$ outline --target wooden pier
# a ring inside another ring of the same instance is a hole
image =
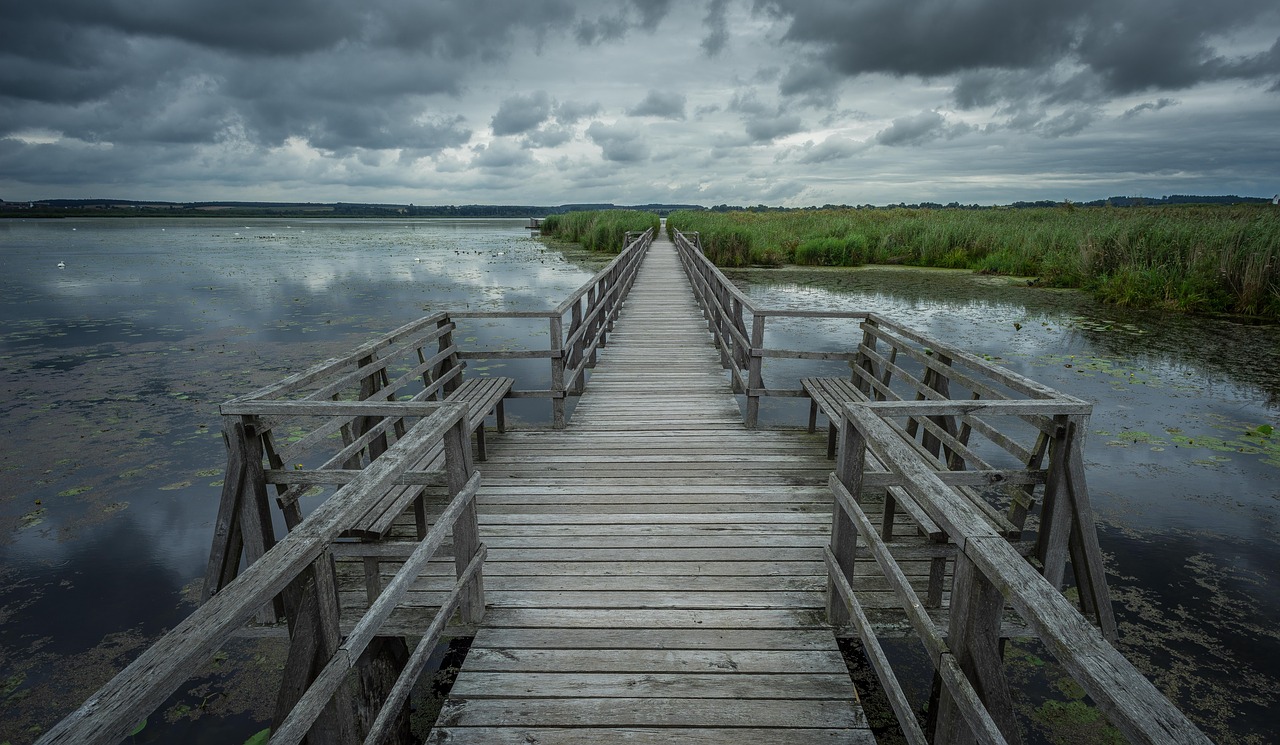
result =
[[[747,430],[672,244],[656,240],[632,288],[626,307],[566,428],[508,434],[492,443],[480,493],[481,533],[490,550],[486,565],[486,615],[431,738],[438,743],[666,742],[873,743],[825,614],[826,569],[821,555],[830,533],[829,463],[806,433]]]
[[[1021,742],[1001,659],[1003,638],[1035,635],[1133,742],[1207,742],[1202,734],[1109,644],[1116,632],[1079,449],[1090,406],[870,313],[759,309],[700,254],[695,235],[669,241],[646,232],[584,286],[551,311],[428,315],[354,351],[223,405],[230,458],[203,605],[40,741],[117,743],[246,622],[258,633],[288,632],[290,648],[270,742],[409,742],[406,700],[440,637],[475,637],[429,740],[434,743],[873,743],[836,639],[857,638],[910,743]],[[457,325],[477,316],[548,323],[545,349],[466,350],[453,340]],[[840,351],[777,349],[765,342],[770,317],[846,323],[848,346]],[[935,673],[930,701],[909,701],[879,641],[887,636],[918,638]],[[550,387],[526,390],[509,378],[463,377],[468,359],[547,359]],[[776,383],[767,368],[773,358],[847,362],[851,374]],[[502,402],[531,396],[551,401],[553,427],[504,430]],[[762,398],[808,398],[810,419],[785,428],[758,427]],[[304,517],[304,494],[321,503]],[[289,532],[276,541],[276,514]]]

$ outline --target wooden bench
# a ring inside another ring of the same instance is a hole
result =
[[[498,432],[505,432],[505,417],[504,400],[514,384],[514,379],[505,376],[468,379],[446,395],[446,401],[468,404],[467,429],[477,435],[477,460],[487,460],[487,449],[485,433],[485,418],[494,411]],[[407,485],[393,487],[342,535],[365,540],[378,540],[386,536],[396,520],[413,504],[419,537],[425,535],[427,529],[424,503],[422,497],[425,489],[424,485]],[[442,468],[444,458],[442,448],[437,445],[409,468],[415,471],[432,471]]]
[[[840,424],[842,420],[844,405],[849,402],[864,402],[868,400],[868,396],[858,389],[854,383],[848,380],[837,378],[818,378],[810,377],[801,379],[801,387],[810,399],[810,407],[808,423],[808,430],[811,434],[816,431],[817,416],[819,409],[829,420],[827,458],[834,458]]]

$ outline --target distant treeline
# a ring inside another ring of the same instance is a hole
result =
[[[390,218],[524,218],[591,210],[630,209],[652,212],[664,215],[676,210],[703,209],[700,205],[663,205],[655,204],[621,208],[611,204],[525,205],[469,205],[435,206],[345,203],[190,202],[184,203],[97,199],[56,199],[33,202],[6,202],[0,199],[0,217],[191,217]]]
[[[806,212],[847,209],[871,210],[919,209],[985,210],[993,207],[974,204],[923,202],[910,204],[860,205],[831,204],[807,207],[739,206],[724,204],[708,207],[685,204],[649,204],[622,206],[606,203],[547,205],[463,205],[427,206],[408,204],[250,202],[236,201],[178,202],[105,199],[56,199],[10,202],[0,199],[0,217],[233,217],[454,218],[488,217],[499,218],[540,217],[579,211],[622,210],[651,212],[663,216],[678,211],[743,212]],[[1063,206],[1102,207],[1133,207],[1166,205],[1267,203],[1271,200],[1259,197],[1172,195],[1158,198],[1119,196],[1079,203],[1047,201],[1018,201],[1006,206],[1012,208],[1043,208]]]
[[[1039,285],[1087,289],[1104,301],[1127,306],[1241,313],[1280,319],[1280,210],[1270,204],[1079,208],[1069,205],[1050,208],[968,210],[906,209],[880,210],[854,209],[777,212],[678,212],[668,216],[668,230],[698,231],[705,254],[720,266],[799,264],[837,266],[892,264],[970,269],[978,272],[1034,277]]]

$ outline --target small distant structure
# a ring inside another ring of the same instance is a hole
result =
[[[1280,206],[1280,194],[1278,194],[1272,197],[1274,198],[1271,200],[1271,204]]]
[[[543,218],[529,217],[529,224],[525,227],[533,232],[540,232]]]

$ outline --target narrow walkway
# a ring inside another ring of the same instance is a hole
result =
[[[488,613],[429,740],[434,743],[873,743],[833,635],[823,623],[825,576],[821,547],[830,540],[830,496],[825,484],[830,465],[810,435],[746,430],[671,243],[661,238],[651,247],[616,329],[566,430],[512,432],[493,439],[479,502],[481,538],[491,547],[484,571]]]

